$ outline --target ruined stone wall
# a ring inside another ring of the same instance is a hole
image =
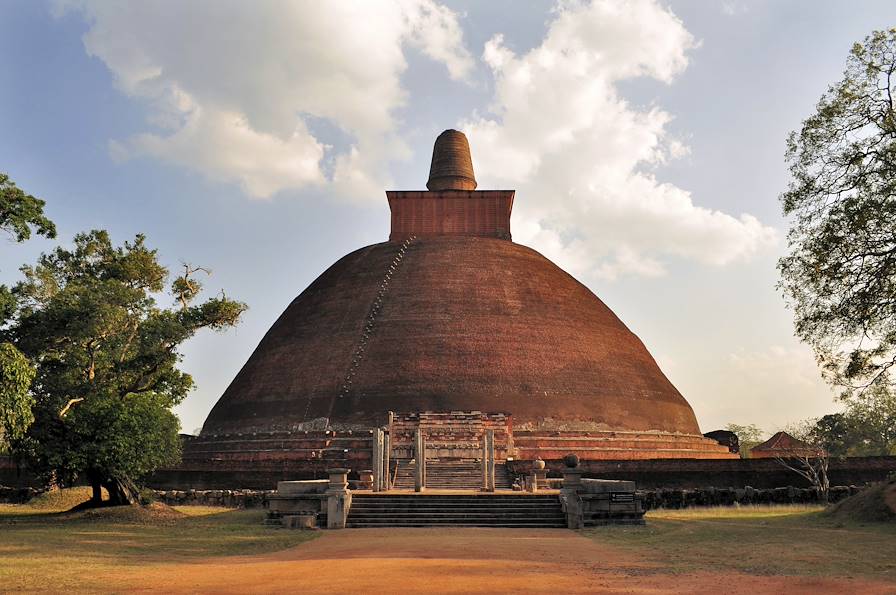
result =
[[[771,459],[674,459],[607,461],[581,461],[580,466],[584,469],[586,478],[629,480],[636,482],[638,489],[674,488],[687,489],[697,489],[712,486],[720,487],[773,489],[784,486],[809,487],[809,483],[800,476]],[[896,457],[853,457],[831,460],[829,474],[831,485],[856,485],[885,480],[889,473],[896,473]],[[532,467],[532,461],[516,460],[507,462],[508,471],[515,475],[527,475]],[[545,461],[550,477],[559,477],[564,464],[557,459]]]
[[[670,460],[631,461],[581,461],[586,478],[633,480],[641,490],[666,488],[681,489],[700,489],[708,487],[744,489],[748,486],[758,489],[771,489],[786,486],[805,488],[810,487],[800,476],[767,459],[699,460]],[[366,448],[366,459],[360,458],[343,465],[329,465],[325,462],[301,460],[263,464],[259,461],[210,461],[185,463],[178,468],[158,471],[145,482],[149,487],[164,490],[244,490],[271,490],[282,480],[325,479],[327,467],[344,466],[353,470],[351,479],[358,479],[357,471],[371,468],[371,448]],[[858,457],[832,460],[829,473],[832,485],[856,485],[885,480],[890,473],[896,473],[896,457]],[[0,486],[40,488],[39,481],[25,469],[20,476],[8,458],[0,457]],[[524,476],[530,473],[533,461],[514,460],[506,462],[510,475]],[[550,477],[560,477],[561,460],[546,460]]]
[[[175,468],[159,470],[146,480],[148,486],[159,489],[201,490],[240,489],[273,489],[280,480],[325,479],[329,468],[343,467],[353,470],[352,478],[356,480],[358,472],[372,467],[372,431],[346,432],[327,431],[292,432],[288,431],[244,434],[225,434],[191,437],[185,440],[182,463]]]
[[[758,505],[785,504],[818,504],[819,500],[817,490],[810,488],[800,488],[789,486],[769,489],[743,488],[726,488],[672,489],[638,490],[637,493],[645,510],[660,509],[677,509],[707,506]],[[860,491],[864,486],[835,486],[830,489],[829,502],[836,502]]]
[[[171,506],[178,505],[217,506],[231,508],[267,508],[270,496],[275,494],[277,490],[154,490],[155,500]]]

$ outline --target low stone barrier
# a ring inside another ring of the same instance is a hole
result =
[[[744,488],[719,488],[679,489],[671,488],[637,491],[645,510],[660,509],[677,509],[707,506],[758,505],[773,504],[815,504],[819,502],[817,490],[813,488],[800,488],[791,486],[768,489],[755,489],[748,486]],[[829,500],[832,504],[860,491],[865,486],[835,486],[830,488]]]
[[[24,503],[43,492],[44,491],[29,487],[16,487],[0,486],[0,503],[19,504]]]
[[[269,498],[277,492],[273,490],[153,490],[156,500],[170,506],[179,505],[215,506],[233,508],[267,508],[269,504]]]

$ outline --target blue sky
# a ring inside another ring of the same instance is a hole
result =
[[[383,190],[423,188],[433,140],[443,128],[462,127],[469,137],[481,187],[516,187],[514,239],[540,250],[586,283],[639,335],[694,408],[705,432],[730,422],[758,424],[767,430],[836,409],[807,349],[793,338],[791,317],[774,287],[786,229],[776,198],[788,181],[783,159],[785,135],[807,117],[826,86],[839,78],[850,45],[875,29],[896,26],[893,2],[648,2],[444,2],[409,0],[376,3],[184,2],[143,4],[0,0],[0,167],[23,188],[45,199],[64,243],[78,231],[105,227],[120,242],[142,231],[172,269],[185,260],[214,270],[206,288],[246,301],[251,307],[239,329],[201,335],[184,347],[184,366],[197,379],[198,389],[177,409],[186,431],[195,429],[282,309],[323,270],[346,252],[388,237],[388,211]],[[0,252],[0,282],[14,283],[18,267],[54,244],[40,239],[19,245],[4,240]]]

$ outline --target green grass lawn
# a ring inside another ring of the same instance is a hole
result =
[[[604,527],[585,530],[586,535],[604,544],[614,545],[632,550],[670,571],[681,573],[697,571],[731,570],[760,575],[807,575],[869,578],[896,582],[896,523],[844,523],[833,520],[818,506],[789,506],[777,505],[652,511],[646,514],[647,527]]]
[[[208,507],[188,506],[175,508],[180,514],[113,509],[67,514],[61,512],[86,499],[89,494],[66,490],[38,498],[28,505],[0,505],[0,591],[13,590],[59,590],[73,589],[82,591],[109,570],[126,565],[145,565],[169,563],[175,560],[187,561],[216,556],[252,554],[281,550],[314,538],[318,533],[263,527],[264,510],[234,510]]]

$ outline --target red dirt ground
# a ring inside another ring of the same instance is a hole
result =
[[[375,593],[590,593],[603,592],[644,594],[694,592],[755,593],[896,593],[893,584],[853,579],[777,576],[756,576],[733,572],[670,574],[652,561],[562,529],[523,530],[517,529],[393,529],[333,530],[306,544],[276,553],[253,556],[215,558],[190,562],[124,569],[109,581],[135,592],[160,591],[172,593],[212,592],[219,593]]]

